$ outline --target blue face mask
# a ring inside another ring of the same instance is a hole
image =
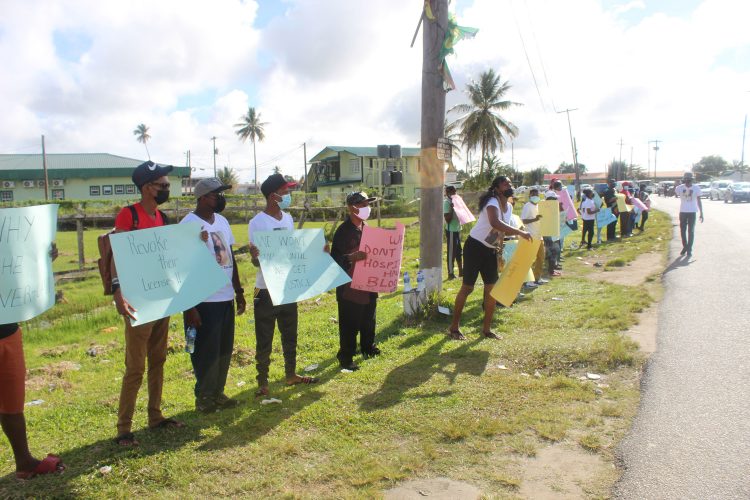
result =
[[[537,204],[539,203],[540,199],[540,197],[538,196],[532,196],[529,198],[532,203]]]
[[[291,194],[286,194],[281,196],[281,200],[277,202],[280,209],[284,209],[288,208],[291,204]]]

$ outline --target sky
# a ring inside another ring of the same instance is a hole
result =
[[[235,125],[252,105],[265,123],[265,140],[257,144],[258,179],[262,181],[277,165],[284,174],[302,177],[304,167],[303,142],[309,159],[327,146],[418,145],[420,135],[421,37],[409,48],[422,9],[422,0],[128,0],[0,0],[0,59],[4,71],[0,83],[0,153],[39,153],[42,134],[49,153],[106,153],[146,160],[146,151],[132,132],[141,122],[149,126],[151,159],[161,163],[185,166],[189,149],[196,177],[210,176],[213,172],[212,137],[216,137],[216,166],[231,166],[245,183],[253,180],[252,144],[238,140]],[[512,147],[496,154],[522,171],[544,166],[553,170],[562,162],[572,162],[567,108],[580,162],[596,173],[614,159],[654,169],[653,140],[659,140],[657,170],[687,170],[703,156],[718,154],[730,162],[742,156],[743,124],[750,107],[750,2],[743,0],[453,0],[450,8],[461,25],[480,29],[475,39],[461,41],[448,61],[458,89],[447,93],[447,108],[466,101],[465,86],[490,67],[512,86],[506,98],[519,104],[503,114],[520,129]],[[465,151],[457,166],[462,169],[467,157]]]

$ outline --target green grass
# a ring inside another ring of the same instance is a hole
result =
[[[528,299],[497,312],[494,327],[503,337],[502,342],[481,340],[481,296],[475,292],[468,301],[461,327],[470,339],[462,343],[446,340],[447,317],[429,314],[420,321],[404,321],[400,293],[380,295],[377,338],[384,355],[363,362],[360,372],[340,374],[335,357],[338,344],[335,295],[331,292],[300,304],[298,367],[317,364],[318,385],[290,388],[283,385],[283,362],[277,337],[271,367],[271,393],[284,404],[263,406],[253,398],[255,373],[252,311],[238,318],[234,357],[226,392],[244,403],[236,409],[206,416],[194,412],[190,363],[182,349],[181,318],[173,316],[170,331],[171,352],[166,363],[163,412],[188,423],[186,430],[147,431],[145,386],[140,392],[134,430],[142,445],[135,449],[119,449],[113,443],[123,360],[123,326],[109,298],[102,295],[98,276],[59,285],[67,301],[23,326],[29,376],[33,377],[26,400],[43,399],[44,404],[26,408],[31,448],[37,454],[59,452],[69,467],[64,475],[18,484],[9,476],[15,466],[6,439],[0,438],[0,490],[0,497],[195,497],[218,496],[317,498],[324,497],[369,497],[409,477],[447,476],[475,483],[487,491],[518,489],[518,461],[555,442],[574,441],[612,461],[611,449],[627,427],[638,401],[636,374],[642,359],[622,333],[653,299],[630,288],[587,280],[588,267],[575,260],[580,251],[566,251],[566,275],[528,295]],[[605,246],[631,260],[642,251],[662,251],[671,229],[656,212],[646,233],[637,236],[638,252],[625,243]],[[75,233],[59,233],[57,240],[61,252],[55,270],[75,268]],[[419,227],[408,228],[404,268],[416,269]],[[246,255],[239,255],[238,264],[245,288],[251,290],[255,273]],[[578,376],[590,370],[612,378],[604,390]],[[440,302],[451,304],[460,283],[446,281]],[[98,230],[86,231],[87,258],[92,259]],[[238,246],[247,242],[246,225],[234,225]],[[97,470],[107,464],[113,470],[104,477]],[[101,353],[92,357],[85,352],[93,347]]]

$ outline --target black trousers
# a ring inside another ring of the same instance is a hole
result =
[[[616,239],[616,233],[617,219],[615,219],[615,220],[606,226],[606,237],[607,241],[611,241]]]
[[[640,230],[644,230],[645,228],[645,224],[648,219],[649,215],[649,211],[643,211],[641,214]]]
[[[585,241],[587,243],[587,247],[591,248],[592,241],[594,234],[594,229],[595,219],[590,220],[583,220],[582,243]]]
[[[337,358],[342,366],[350,365],[356,352],[357,342],[357,334],[359,333],[361,350],[363,354],[370,353],[374,345],[375,336],[377,299],[372,297],[369,304],[359,304],[340,298],[338,302],[340,348],[337,354]]]
[[[232,355],[235,329],[234,300],[220,302],[205,302],[198,304],[196,308],[200,316],[202,325],[197,330],[194,353],[190,354],[196,381],[194,392],[196,399],[213,399],[223,394]]]
[[[460,238],[460,232],[454,232],[445,230],[447,253],[447,269],[449,275],[454,275],[454,260],[458,265],[460,271],[462,268],[462,250]]]
[[[694,240],[694,232],[696,220],[696,212],[679,212],[680,231],[683,248],[688,252],[691,253]]]
[[[296,355],[298,328],[298,316],[297,303],[274,306],[267,289],[260,289],[254,300],[255,331],[256,337],[256,365],[258,386],[268,386],[268,377],[275,327],[277,323],[281,336],[282,349],[284,360],[286,377],[291,379],[296,373]]]
[[[631,221],[630,212],[622,212],[619,217],[620,221],[620,231],[621,237],[631,234],[631,230],[630,223]]]

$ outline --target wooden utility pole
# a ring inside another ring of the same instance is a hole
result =
[[[46,153],[45,144],[45,138],[43,134],[41,137],[42,152],[43,160],[44,183],[45,201],[49,200],[48,192],[49,194],[48,187],[49,183],[47,165]]]
[[[658,140],[652,140],[648,142],[650,143],[648,144],[655,144],[653,148],[654,152],[654,162],[653,175],[654,179],[656,178],[657,162],[657,156],[659,148],[659,143],[664,141]]]
[[[216,137],[214,136],[209,140],[212,140],[213,144],[213,163],[214,177],[217,177],[216,158],[217,153],[216,144]]]
[[[445,104],[445,93],[442,74],[440,70],[440,51],[445,38],[448,19],[448,0],[432,0],[431,5],[435,20],[423,19],[423,57],[422,80],[420,184],[420,267],[424,273],[427,294],[438,291],[441,285],[443,222],[442,203],[444,175],[444,162],[437,159],[437,140],[444,136]]]
[[[570,111],[577,111],[577,108],[571,109],[569,108],[564,110],[556,112],[559,114],[565,112],[566,113],[569,127],[569,131],[572,153],[574,165],[575,179],[576,194],[576,198],[580,200],[581,196],[580,189],[580,174],[578,165],[577,160],[577,152],[576,148],[572,134],[572,129],[570,119]]]

